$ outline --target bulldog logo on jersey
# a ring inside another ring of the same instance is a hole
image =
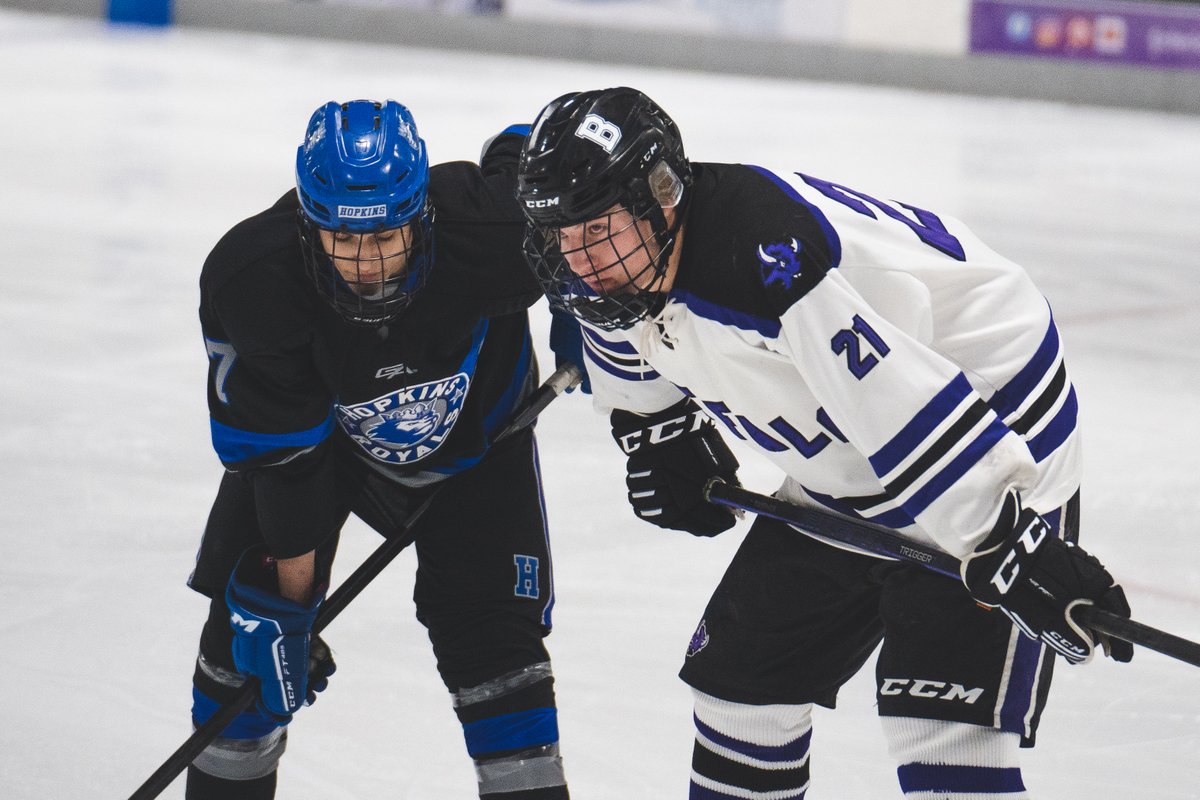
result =
[[[375,458],[388,464],[405,464],[421,460],[437,450],[448,435],[459,416],[469,388],[469,376],[464,372],[451,377],[397,390],[370,401],[349,406],[337,405],[339,423],[346,434]]]
[[[793,281],[801,276],[800,254],[801,244],[794,237],[785,243],[776,243],[760,244],[756,253],[761,264],[764,285],[768,287],[778,284],[785,290],[791,290]]]

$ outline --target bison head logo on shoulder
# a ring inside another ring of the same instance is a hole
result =
[[[785,289],[791,289],[793,281],[801,275],[800,255],[801,245],[794,237],[785,243],[774,243],[758,246],[757,255],[762,267],[764,285],[769,286],[778,283]]]

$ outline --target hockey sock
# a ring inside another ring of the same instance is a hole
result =
[[[772,705],[754,706],[726,701],[694,690],[696,737],[693,754],[689,800],[803,800],[809,784],[809,745],[811,737],[811,705]]]
[[[188,780],[188,800],[206,800],[210,797],[234,800],[255,800],[273,797],[276,770],[287,743],[286,728],[255,710],[240,713],[195,759]],[[212,663],[200,654],[194,672],[192,717],[194,726],[200,728],[221,706],[221,702],[243,685],[244,677]],[[196,787],[213,786],[215,780],[230,785],[229,790],[222,794],[192,794],[193,772],[198,773]],[[265,778],[269,778],[269,789],[261,788],[266,786]],[[208,776],[211,781],[203,781],[200,776]],[[261,789],[251,790],[252,783]]]
[[[964,723],[903,717],[882,717],[881,721],[889,744],[889,752],[899,764],[898,777],[906,800],[1028,800],[1018,761],[1020,734]]]
[[[456,713],[463,727],[467,748],[475,763],[480,797],[486,800],[567,800],[568,795],[560,752],[552,672],[550,662],[542,662],[520,669],[474,687],[461,689],[453,694]]]
[[[272,772],[265,776],[243,781],[226,779],[212,776],[193,766],[189,766],[186,781],[185,800],[274,800],[275,794],[277,772]]]

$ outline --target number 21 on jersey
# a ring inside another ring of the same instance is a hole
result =
[[[848,368],[857,380],[861,380],[890,352],[890,348],[876,331],[860,316],[854,314],[850,328],[840,330],[831,340],[831,350],[836,355],[845,354]]]

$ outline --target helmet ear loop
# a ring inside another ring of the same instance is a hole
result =
[[[336,267],[333,256],[325,247],[323,238],[320,233],[323,229],[300,209],[297,214],[302,254],[307,268],[319,291],[329,296],[334,301],[341,293],[351,291],[350,287]]]
[[[659,292],[667,276],[669,263],[677,241],[677,235],[682,226],[685,209],[684,205],[676,206],[676,213],[672,222],[668,223],[664,208],[656,202],[645,216],[650,222],[657,254],[652,259],[651,264],[656,274],[655,279],[646,291]],[[649,249],[649,243],[643,239],[644,246]]]
[[[402,252],[405,262],[402,271],[395,276],[399,290],[407,299],[403,302],[406,307],[411,301],[412,295],[425,285],[434,255],[434,239],[433,230],[435,215],[435,209],[427,198],[420,214],[409,219],[401,229],[403,248]]]
[[[671,255],[675,246],[686,215],[690,194],[686,189],[687,185],[665,160],[660,160],[650,172],[646,180],[654,203],[650,214],[660,252],[662,266],[660,272],[664,280]],[[674,221],[668,224],[665,212],[668,208],[674,210]]]

